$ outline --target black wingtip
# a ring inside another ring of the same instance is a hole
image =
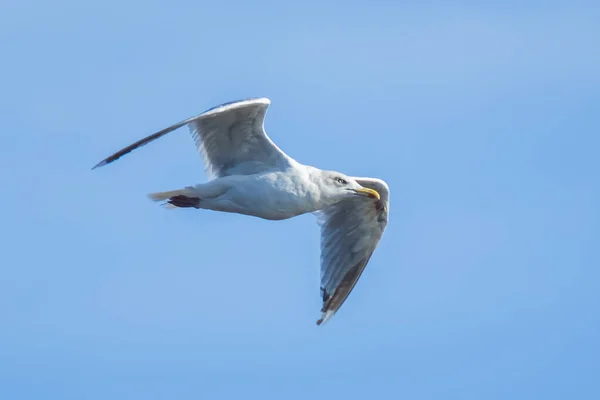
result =
[[[90,169],[93,170],[97,168],[101,167],[107,164],[107,162],[108,161],[104,160],[100,162]]]

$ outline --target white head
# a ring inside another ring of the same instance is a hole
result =
[[[320,171],[318,179],[321,195],[321,199],[330,204],[334,204],[345,199],[359,196],[363,196],[375,199],[380,199],[380,196],[378,192],[372,189],[363,187],[352,178],[338,172],[332,171]]]

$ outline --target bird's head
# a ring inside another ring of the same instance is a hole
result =
[[[333,171],[322,171],[320,179],[320,186],[322,197],[326,199],[330,204],[334,204],[345,199],[358,196],[362,196],[379,200],[380,196],[378,192],[372,189],[361,186],[356,180],[341,173]]]

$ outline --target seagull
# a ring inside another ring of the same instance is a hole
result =
[[[264,129],[264,119],[271,100],[267,98],[254,98],[226,103],[212,108],[199,115],[182,121],[138,141],[109,156],[91,169],[104,166],[137,149],[181,127],[187,125],[202,158],[209,181],[180,189],[148,194],[152,200],[162,202],[168,208],[194,208],[241,214],[271,220],[282,220],[308,213],[315,214],[321,230],[320,285],[322,307],[317,326],[328,321],[340,308],[358,281],[380,240],[387,225],[389,209],[389,187],[383,180],[364,177],[351,177],[339,172],[324,170],[301,164],[283,152],[267,135]]]

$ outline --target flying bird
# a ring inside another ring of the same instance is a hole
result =
[[[214,107],[199,115],[182,121],[133,143],[103,160],[91,169],[112,163],[124,155],[157,139],[183,126],[187,125],[204,162],[209,181],[180,189],[148,194],[153,201],[162,201],[167,208],[195,208],[242,214],[270,220],[283,220],[307,213],[315,213],[321,229],[320,286],[322,307],[318,325],[328,321],[343,304],[359,279],[381,238],[388,222],[389,204],[389,187],[383,180],[363,177],[351,177],[339,172],[323,170],[299,163],[279,149],[267,135],[264,129],[264,119],[271,101],[265,97],[227,103]]]

